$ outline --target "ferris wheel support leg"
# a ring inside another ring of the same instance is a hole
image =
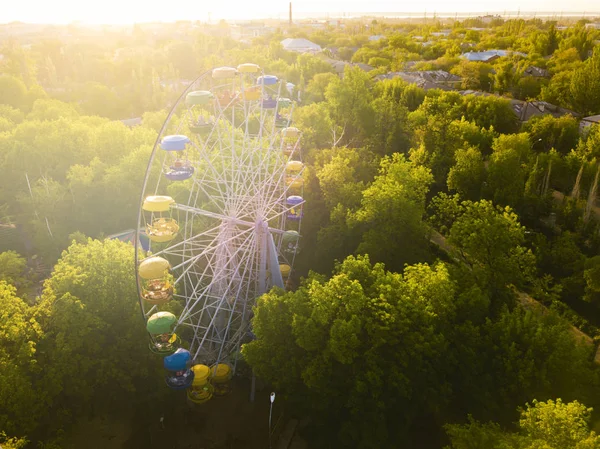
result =
[[[259,265],[258,293],[259,296],[266,293],[267,268],[268,248],[267,239],[269,235],[267,223],[263,221],[256,222],[257,231],[259,235],[260,248]]]
[[[269,246],[269,269],[271,278],[271,282],[273,286],[277,286],[281,288],[285,288],[282,275],[279,266],[277,249],[273,237],[273,236],[270,232],[267,237]]]

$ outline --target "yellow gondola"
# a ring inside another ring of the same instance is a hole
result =
[[[244,63],[237,66],[237,71],[241,73],[256,73],[260,72],[261,69],[259,65],[251,63]]]
[[[169,262],[161,257],[155,256],[143,260],[138,269],[139,274],[142,279],[141,291],[141,295],[144,300],[151,304],[159,305],[169,301],[172,297],[174,290],[169,272],[170,266]]]
[[[200,404],[204,403],[211,399],[215,388],[208,382],[211,372],[209,366],[198,364],[191,368],[194,373],[194,378],[191,387],[187,392],[187,396],[189,400],[195,403]]]
[[[146,221],[146,232],[150,240],[154,242],[161,243],[169,242],[175,238],[179,230],[179,226],[176,220],[170,216],[170,207],[174,202],[173,198],[166,196],[150,196],[145,199],[142,207],[143,211],[150,212],[150,216]]]

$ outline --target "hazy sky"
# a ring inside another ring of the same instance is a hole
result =
[[[42,23],[68,23],[74,21],[81,21],[89,23],[103,23],[122,24],[149,21],[197,20],[206,21],[210,12],[212,19],[237,19],[271,17],[287,17],[288,0],[148,0],[144,1],[136,0],[6,0],[0,9],[0,23],[15,21]],[[563,12],[574,11],[600,14],[600,2],[587,0],[505,0],[501,2],[497,0],[443,0],[413,1],[365,0],[360,1],[346,0],[298,0],[293,3],[293,9],[299,16],[303,13],[317,13],[337,15],[367,12],[425,12],[429,13],[482,12],[525,11]]]

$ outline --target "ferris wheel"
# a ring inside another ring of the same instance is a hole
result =
[[[164,365],[172,373],[167,376],[167,385],[176,389],[194,387],[200,379],[207,385],[207,367],[213,367],[213,378],[232,376],[235,371],[241,344],[252,338],[250,323],[254,301],[274,286],[288,288],[294,260],[298,251],[303,208],[304,165],[301,158],[300,131],[292,125],[293,101],[289,99],[292,85],[272,75],[265,75],[257,64],[246,63],[236,67],[219,67],[203,74],[186,89],[170,112],[159,134],[148,163],[138,215],[138,234],[145,234],[150,242],[150,251],[146,251],[135,241],[136,274],[140,304],[150,336],[150,350],[165,357]]]

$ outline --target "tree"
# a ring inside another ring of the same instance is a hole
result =
[[[0,97],[3,104],[22,110],[27,109],[27,88],[21,79],[8,75],[0,75]]]
[[[591,58],[587,60],[581,68],[574,72],[571,80],[570,91],[573,98],[573,104],[578,111],[586,115],[591,115],[600,113],[600,48],[595,48]]]
[[[433,179],[430,171],[426,168],[407,161],[404,156],[397,153],[382,160],[379,173],[372,184],[363,191],[360,209],[350,216],[350,226],[358,226],[364,231],[362,240],[357,249],[358,253],[369,254],[375,261],[381,261],[396,269],[400,269],[404,263],[422,259],[425,242],[425,228],[422,220],[425,208],[425,198]]]
[[[459,64],[452,69],[452,73],[453,73],[461,77],[462,81],[461,87],[464,89],[491,91],[493,79],[492,80],[493,67],[489,64],[481,62],[474,62],[463,59]]]
[[[558,34],[556,30],[555,23],[551,23],[548,32],[548,38],[544,54],[544,56],[552,55],[558,48]]]
[[[311,411],[311,415],[328,428],[329,437],[337,446],[366,448],[389,447],[406,438],[406,431],[415,416],[445,402],[447,386],[444,380],[443,366],[434,362],[444,357],[446,342],[439,330],[452,314],[454,287],[445,266],[415,265],[406,269],[405,276],[385,271],[382,264],[371,265],[369,257],[348,258],[337,266],[330,281],[314,274],[295,292],[272,291],[258,300],[252,327],[257,339],[243,346],[243,355],[259,375]]]
[[[1,279],[0,284],[0,405],[0,428],[14,435],[22,435],[33,431],[36,427],[40,418],[45,412],[48,402],[48,393],[35,387],[38,383],[33,380],[42,374],[37,362],[38,343],[43,334],[34,312],[23,300],[16,296],[16,289]]]
[[[314,102],[322,102],[325,98],[325,93],[329,85],[333,80],[337,78],[337,75],[330,73],[318,73],[310,80],[306,88],[306,100]]]
[[[527,164],[531,151],[531,145],[528,134],[523,133],[515,135],[502,135],[495,139],[493,145],[493,152],[489,160],[487,184],[486,190],[488,195],[493,198],[494,202],[498,204],[516,206],[520,204],[524,191],[527,173]]]
[[[339,123],[334,123],[331,117],[328,104],[323,102],[306,105],[299,108],[294,111],[294,124],[303,130],[303,146],[308,149],[333,147],[339,144],[340,137],[343,137],[345,133],[345,128],[339,126]]]
[[[99,241],[89,239],[85,244],[74,243],[65,251],[55,267],[51,277],[47,280],[39,306],[39,320],[45,334],[39,345],[41,355],[38,362],[44,367],[43,376],[44,391],[55,398],[55,407],[69,414],[87,410],[93,405],[96,410],[113,407],[121,401],[128,401],[136,394],[143,394],[149,388],[156,388],[161,376],[155,376],[154,371],[160,368],[147,347],[148,339],[138,305],[133,265],[133,246],[114,240]]]
[[[514,284],[522,287],[534,273],[535,259],[531,251],[524,247],[524,227],[519,224],[517,216],[510,207],[504,207],[494,206],[490,201],[482,200],[475,203],[468,202],[464,203],[464,213],[455,221],[450,230],[449,241],[459,249],[464,259],[471,268],[478,285],[487,289],[492,297],[501,302],[510,301],[510,295],[507,295],[507,284]]]
[[[334,208],[337,204],[342,204],[349,209],[353,209],[359,206],[361,201],[362,193],[375,174],[377,169],[377,159],[370,151],[364,150],[344,148],[340,148],[335,151],[330,161],[326,163],[317,171],[317,175],[325,203],[330,210]]]
[[[0,434],[0,442],[4,449],[22,449],[26,446],[29,441],[24,438],[10,438],[2,431]]]
[[[15,251],[0,252],[0,281],[4,281],[15,286],[21,286],[26,280],[25,274],[26,260]]]
[[[449,171],[447,182],[448,188],[450,190],[456,191],[466,199],[477,200],[480,198],[482,185],[485,179],[485,168],[481,152],[476,148],[471,147],[466,149],[460,149],[456,151],[455,156],[456,163]]]
[[[546,152],[552,148],[556,149],[560,153],[564,155],[568,154],[571,150],[575,149],[579,140],[579,126],[577,120],[572,115],[567,115],[556,118],[549,114],[540,116],[533,117],[524,124],[523,131],[529,133],[533,149],[539,152]]]
[[[399,102],[388,96],[374,99],[371,105],[375,118],[375,125],[370,140],[375,151],[381,155],[388,155],[396,152],[407,153],[409,146],[410,130],[407,119],[408,113],[408,109]]]
[[[369,88],[371,81],[368,75],[358,67],[346,67],[344,73],[344,78],[341,80],[334,80],[330,83],[325,92],[325,96],[333,123],[342,127],[345,131],[343,142],[353,142],[355,145],[363,141],[370,133],[372,129],[373,119],[373,113],[370,103],[372,99],[372,94]]]
[[[492,126],[498,133],[511,133],[517,130],[517,123],[516,118],[510,104],[509,100],[503,98],[491,96],[486,97],[482,96],[468,95],[464,97],[464,115],[467,121],[471,121],[481,127],[489,129]]]
[[[518,81],[517,76],[515,72],[515,67],[513,61],[507,60],[502,62],[498,62],[494,67],[495,71],[494,80],[494,90],[500,93],[510,92]]]
[[[544,448],[551,449],[590,449],[600,447],[600,436],[589,429],[592,409],[586,407],[577,401],[565,403],[560,399],[555,400],[541,401],[533,400],[531,406],[528,402],[524,409],[520,409],[519,429],[518,433],[505,432],[495,423],[482,424],[470,418],[467,425],[445,425],[446,430],[450,438],[452,449],[499,449],[507,447],[526,449]]]

